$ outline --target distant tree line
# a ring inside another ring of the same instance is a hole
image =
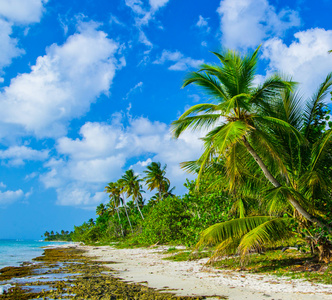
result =
[[[50,232],[46,231],[43,236],[45,241],[72,241],[72,236],[73,232],[71,231],[67,231],[61,230],[61,232],[55,232],[55,234],[53,230]]]

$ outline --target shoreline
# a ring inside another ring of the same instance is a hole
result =
[[[332,285],[314,283],[298,279],[283,278],[271,275],[247,273],[243,271],[221,270],[205,265],[207,258],[197,260],[176,262],[162,259],[174,253],[167,253],[168,246],[160,246],[152,248],[118,249],[111,246],[86,246],[79,243],[69,243],[45,247],[43,256],[35,258],[27,267],[32,269],[18,281],[14,275],[14,282],[22,282],[17,286],[18,292],[24,286],[35,289],[44,296],[56,295],[61,297],[64,288],[70,288],[71,294],[82,293],[82,287],[87,288],[84,295],[93,295],[89,291],[98,291],[99,295],[113,295],[113,292],[130,293],[151,297],[143,299],[197,299],[262,300],[266,299],[277,300],[332,300]],[[41,293],[40,286],[46,284],[50,287]],[[50,276],[48,282],[41,282],[43,276]],[[22,299],[20,298],[3,298],[0,293],[0,299]],[[61,276],[62,280],[58,281],[57,277]],[[31,283],[26,286],[23,282]],[[76,286],[80,286],[79,291]]]
[[[168,255],[164,253],[168,247],[125,249],[119,249],[109,246],[76,246],[79,248],[87,251],[85,255],[95,258],[97,262],[114,261],[115,263],[104,265],[117,271],[117,276],[125,280],[138,283],[145,282],[148,287],[159,289],[169,287],[177,296],[227,296],[229,300],[238,299],[259,300],[263,299],[302,300],[323,300],[332,299],[332,285],[314,283],[299,279],[293,279],[262,274],[251,274],[243,271],[219,270],[209,266],[204,266],[207,258],[193,261],[176,262],[162,259]]]

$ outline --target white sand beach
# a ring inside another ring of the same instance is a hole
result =
[[[317,284],[301,280],[296,280],[267,275],[259,275],[236,271],[218,270],[204,265],[207,259],[192,261],[176,262],[161,259],[166,256],[165,251],[168,247],[128,249],[118,249],[108,246],[100,246],[96,247],[71,245],[71,247],[78,247],[88,251],[86,255],[97,257],[99,261],[113,261],[117,263],[107,265],[111,268],[117,271],[116,276],[122,278],[127,281],[142,282],[150,287],[161,289],[167,287],[178,295],[185,295],[192,296],[197,295],[214,296],[226,296],[231,300],[245,299],[254,300],[266,299],[283,300],[313,300],[317,299],[322,300],[332,299],[332,285]]]

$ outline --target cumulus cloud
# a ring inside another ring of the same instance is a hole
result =
[[[4,192],[0,191],[0,206],[5,206],[13,203],[23,198],[24,197],[24,193],[20,188],[19,190],[13,191],[9,190],[5,191]]]
[[[107,33],[97,30],[97,23],[81,23],[78,32],[68,38],[63,45],[54,44],[47,49],[46,55],[38,57],[35,65],[31,67],[31,72],[19,75],[11,81],[10,85],[0,94],[0,103],[2,108],[0,114],[2,122],[21,126],[28,132],[41,137],[57,137],[66,134],[66,126],[71,119],[81,116],[89,110],[90,104],[96,101],[97,97],[103,93],[108,94],[116,69],[122,67],[115,58],[119,45],[107,37]]]
[[[278,70],[288,75],[292,76],[292,79],[300,83],[300,88],[306,96],[310,96],[323,81],[328,73],[330,73],[332,69],[332,55],[327,52],[332,49],[332,30],[328,30],[316,28],[298,32],[294,35],[295,39],[291,44],[287,45],[279,38],[270,39],[263,44],[263,58],[269,60],[269,72],[278,71]]]
[[[0,160],[2,160],[6,162],[10,165],[16,166],[23,165],[25,161],[29,160],[30,161],[43,161],[47,159],[49,151],[47,150],[37,150],[24,146],[14,146],[4,150],[0,150]]]
[[[0,61],[0,70],[1,70],[5,67],[11,64],[12,59],[21,55],[25,53],[25,51],[24,50],[19,48],[18,45],[18,40],[14,38],[11,37],[12,31],[12,24],[7,21],[0,19],[0,38],[1,42]]]
[[[197,60],[189,57],[185,57],[181,52],[177,51],[171,52],[173,51],[163,50],[162,54],[161,55],[158,59],[153,62],[155,64],[163,64],[167,62],[172,62],[171,66],[168,67],[169,70],[178,71],[182,71],[186,70],[190,68],[197,68],[202,64],[204,63],[204,60]]]
[[[13,59],[25,53],[25,51],[18,46],[18,40],[12,36],[13,32],[13,26],[18,25],[30,25],[28,24],[39,22],[41,18],[42,14],[44,10],[44,4],[48,1],[34,0],[13,0],[9,1],[0,1],[0,38],[1,42],[0,61],[0,74],[4,67],[10,65]],[[0,78],[0,82],[4,80]]]
[[[0,1],[0,16],[10,21],[18,23],[27,24],[37,22],[39,22],[41,17],[44,10],[44,4],[48,2],[47,0],[11,0],[9,1]]]
[[[49,171],[40,177],[46,188],[55,188],[58,194],[58,203],[62,205],[76,205],[85,206],[93,203],[102,198],[102,194],[98,194],[108,182],[117,180],[128,167],[128,162],[134,159],[140,160],[133,167],[135,171],[141,172],[148,162],[159,161],[168,165],[168,175],[174,185],[179,187],[178,191],[182,192],[181,187],[188,175],[180,169],[179,162],[197,159],[202,152],[202,142],[197,134],[186,132],[178,140],[172,139],[169,128],[165,123],[157,122],[152,122],[148,119],[142,117],[134,119],[130,118],[125,120],[116,114],[111,124],[107,124],[95,122],[90,122],[83,125],[80,131],[80,138],[74,139],[66,137],[58,139],[56,147],[57,151],[62,158],[52,159],[44,165]],[[66,197],[66,193],[74,196]],[[145,157],[143,161],[138,158]],[[123,123],[129,123],[125,127]]]
[[[244,49],[258,46],[261,42],[270,36],[280,36],[288,29],[299,26],[301,22],[298,14],[296,11],[289,9],[284,9],[278,12],[277,13],[274,6],[270,5],[267,0],[239,0],[235,1],[231,0],[222,0],[218,9],[221,21],[220,26],[222,37],[222,45],[231,48],[239,48]]]

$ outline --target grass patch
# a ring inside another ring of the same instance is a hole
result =
[[[179,252],[174,255],[164,258],[165,260],[178,261],[188,261],[195,260],[203,258],[210,257],[211,255],[211,251],[194,253],[192,251],[188,251],[182,250],[183,251],[176,250],[179,251]]]
[[[332,284],[332,263],[328,264],[320,263],[308,253],[302,253],[296,250],[288,250],[284,252],[280,250],[276,250],[272,251],[268,251],[263,254],[252,254],[248,260],[244,264],[240,262],[239,258],[235,257],[223,259],[212,263],[213,266],[220,269],[230,269],[247,271],[253,273],[265,273],[280,276],[286,276],[295,279],[305,279],[312,282],[318,282],[328,284]]]

